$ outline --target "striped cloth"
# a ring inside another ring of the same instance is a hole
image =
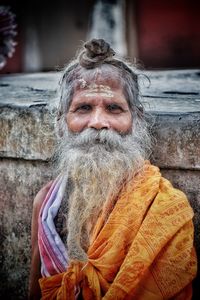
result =
[[[67,180],[65,176],[59,175],[53,183],[44,201],[40,211],[39,218],[38,240],[41,262],[41,273],[42,277],[48,277],[65,271],[69,263],[69,259],[67,253],[66,248],[57,232],[55,227],[54,220],[58,212],[59,207],[60,207],[64,192],[66,188],[66,184]]]

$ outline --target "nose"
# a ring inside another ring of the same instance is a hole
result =
[[[104,129],[108,129],[110,128],[109,119],[108,121],[108,116],[106,116],[106,114],[100,110],[97,110],[93,112],[88,123],[88,128],[93,128],[99,130]]]

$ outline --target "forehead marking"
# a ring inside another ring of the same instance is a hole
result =
[[[100,85],[93,83],[89,85],[88,88],[89,91],[88,92],[85,96],[92,97],[100,95],[104,97],[108,97],[110,98],[114,97],[114,94],[112,90],[109,86],[100,84]]]
[[[111,98],[115,96],[114,95],[112,92],[90,92],[86,94],[85,95],[85,96],[90,97],[94,97],[99,95],[103,97],[107,97]]]
[[[87,82],[82,78],[78,80],[80,83],[80,88],[86,88],[87,84]]]

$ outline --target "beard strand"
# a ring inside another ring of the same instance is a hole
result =
[[[78,134],[72,133],[66,130],[65,135],[62,139],[56,153],[58,166],[57,171],[68,175],[68,179],[70,182],[71,189],[68,200],[68,209],[66,227],[68,235],[66,240],[69,258],[83,261],[87,260],[87,252],[91,231],[106,201],[116,197],[122,185],[133,177],[143,167],[145,158],[146,158],[150,149],[150,137],[146,128],[140,124],[135,124],[131,134],[122,135],[112,130],[98,130],[89,128]]]

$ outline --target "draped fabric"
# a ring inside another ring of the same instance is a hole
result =
[[[42,276],[48,276],[63,272],[65,271],[69,260],[67,254],[66,249],[62,241],[55,228],[54,219],[56,216],[61,203],[66,186],[66,178],[59,176],[53,183],[42,205],[39,219],[38,234],[38,241],[40,253],[41,263],[41,272]]]
[[[162,177],[158,168],[147,162],[143,172],[134,177],[120,192],[114,204],[112,200],[105,204],[102,213],[98,219],[91,236],[88,252],[88,261],[84,262],[74,261],[66,261],[66,269],[52,276],[44,277],[39,280],[42,293],[42,299],[57,299],[68,300],[76,299],[76,292],[80,289],[82,299],[90,300],[133,299],[141,300],[174,299],[191,299],[192,293],[191,282],[195,276],[197,265],[195,252],[193,246],[193,212],[184,193],[172,187],[169,181]],[[46,205],[44,204],[41,212],[41,216]],[[52,189],[47,197],[51,197]],[[44,250],[41,255],[46,255]],[[55,247],[51,243],[51,248]]]

